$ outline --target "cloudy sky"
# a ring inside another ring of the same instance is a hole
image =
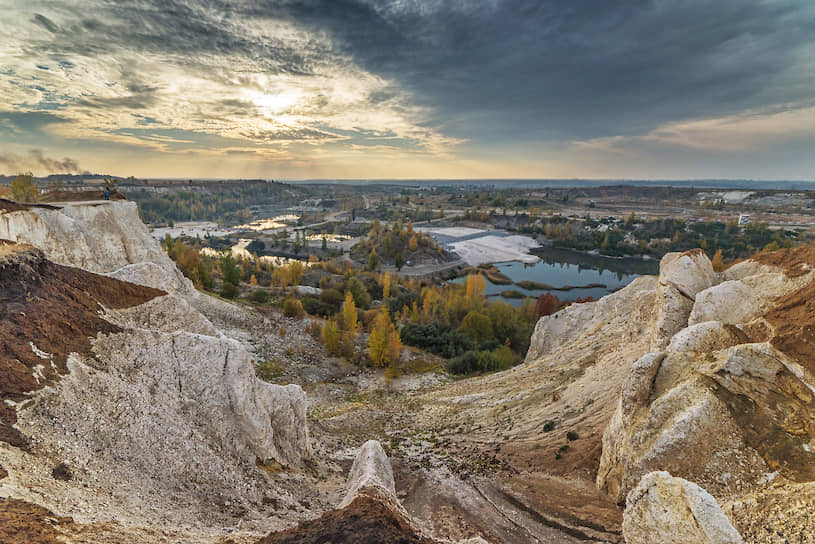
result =
[[[815,179],[815,3],[811,0],[247,0],[76,0],[70,1],[0,0],[0,174],[32,169],[36,173],[93,171],[141,177],[387,178],[712,178]]]

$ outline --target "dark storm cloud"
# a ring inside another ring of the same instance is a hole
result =
[[[28,45],[36,56],[98,56],[116,53],[157,53],[183,65],[199,68],[210,78],[234,81],[244,71],[306,75],[314,73],[316,65],[350,59],[373,73],[394,81],[434,114],[426,123],[441,128],[446,135],[490,143],[530,142],[540,139],[585,139],[621,134],[644,134],[663,123],[687,119],[724,116],[750,109],[812,101],[815,87],[815,4],[810,0],[629,0],[617,3],[592,0],[327,0],[227,1],[140,0],[107,3],[97,9],[74,8],[75,20],[57,25],[43,15],[35,15],[33,20],[54,34]],[[149,105],[154,89],[149,81],[135,81],[127,85],[132,95],[114,100],[86,99],[84,106],[140,109]],[[282,20],[293,24],[308,36],[329,36],[330,50],[322,41],[293,42],[284,36],[247,32],[247,22],[260,27]],[[390,99],[387,92],[370,98],[372,105]],[[233,110],[253,108],[238,101],[224,106]],[[228,67],[211,63],[217,57],[232,59]]]
[[[815,78],[811,61],[815,39],[815,5],[808,0],[769,2],[755,0],[598,2],[594,0],[504,0],[493,2],[366,2],[359,0],[295,0],[280,3],[272,11],[314,28],[325,29],[368,70],[399,80],[437,110],[439,121],[466,134],[481,127],[499,138],[560,137],[592,137],[647,130],[663,122],[692,117],[719,116],[766,105],[812,99]]]

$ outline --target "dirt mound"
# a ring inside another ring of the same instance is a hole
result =
[[[33,208],[58,209],[58,207],[41,204],[24,204],[16,202],[15,201],[3,198],[0,198],[0,211],[7,212],[21,211]]]
[[[815,375],[815,281],[779,300],[776,307],[765,316],[766,320],[773,326],[775,334],[771,341],[772,345],[787,355],[793,358]]]
[[[90,338],[99,332],[110,333],[119,332],[120,328],[101,318],[99,312],[102,306],[113,309],[131,307],[148,301],[165,293],[157,289],[137,285],[98,275],[75,268],[55,264],[47,260],[41,252],[33,247],[3,241],[0,254],[0,377],[0,399],[18,403],[27,399],[27,393],[40,389],[67,372],[66,360],[70,353],[90,354]],[[16,421],[16,410],[5,401],[0,406],[0,440],[25,449],[27,438],[12,426]]]
[[[776,300],[773,308],[764,318],[773,326],[774,336],[771,340],[772,345],[801,364],[815,375],[815,282],[812,282]],[[757,254],[752,259],[763,264],[781,267],[789,277],[797,277],[807,273],[815,267],[815,244],[801,247]]]
[[[417,534],[406,519],[383,502],[379,497],[363,492],[345,508],[329,511],[319,518],[299,524],[296,528],[270,534],[259,540],[256,544],[384,544],[434,544],[434,542]]]
[[[782,249],[775,251],[758,253],[750,258],[752,260],[762,264],[779,267],[790,277],[795,277],[803,275],[812,270],[815,265],[815,244],[812,244],[796,248]]]

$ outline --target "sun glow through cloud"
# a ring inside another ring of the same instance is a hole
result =
[[[219,7],[187,0],[142,0],[132,3],[110,3],[102,0],[9,2],[3,8],[6,30],[0,49],[0,168],[22,167],[30,149],[72,158],[86,169],[141,176],[249,176],[290,178],[313,177],[609,177],[622,176],[669,177],[673,175],[747,177],[756,172],[773,177],[812,177],[815,124],[811,124],[815,66],[815,4],[796,0],[774,7],[760,1],[722,2],[705,10],[705,18],[717,23],[700,27],[699,12],[689,5],[570,7],[562,0],[544,6],[531,0],[433,1],[350,0],[341,11],[330,0],[295,0],[267,5],[229,1]]]

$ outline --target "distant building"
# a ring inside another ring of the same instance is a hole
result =
[[[744,214],[739,215],[738,224],[740,226],[746,225],[751,223],[750,215]]]

